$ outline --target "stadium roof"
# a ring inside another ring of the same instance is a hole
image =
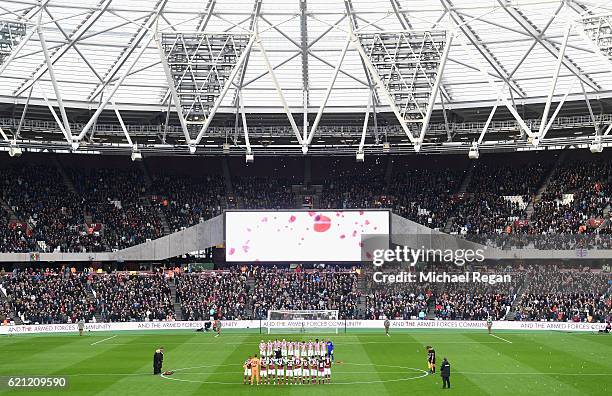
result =
[[[501,0],[173,0],[1,0],[0,20],[24,23],[27,32],[0,64],[0,102],[60,107],[57,119],[63,118],[61,109],[93,109],[108,101],[108,110],[162,112],[174,105],[168,83],[171,79],[164,70],[158,37],[170,33],[251,34],[257,31],[259,40],[245,56],[244,68],[219,104],[218,115],[237,112],[238,85],[242,86],[240,98],[246,113],[285,114],[284,100],[292,113],[316,113],[324,105],[324,113],[365,113],[372,98],[376,112],[393,112],[389,97],[371,88],[375,83],[355,45],[348,45],[344,60],[339,64],[347,40],[365,33],[418,31],[444,31],[452,39],[437,91],[433,91],[435,111],[492,106],[499,102],[499,108],[564,101],[612,98],[612,63],[584,31],[583,18],[612,14],[612,2],[592,0],[507,1]],[[554,94],[549,98],[552,81],[556,75]],[[335,81],[330,85],[336,66],[339,70]]]

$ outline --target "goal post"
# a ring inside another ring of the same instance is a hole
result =
[[[338,310],[269,310],[267,320],[263,325],[267,330],[267,334],[278,333],[289,333],[293,332],[306,333],[316,333],[329,332],[337,334],[340,323],[338,319]]]

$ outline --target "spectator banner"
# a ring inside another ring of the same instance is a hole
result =
[[[285,329],[306,327],[312,329],[318,328],[323,329],[384,329],[384,320],[327,320],[315,321],[293,320],[289,321],[277,320],[242,320],[240,321],[222,321],[222,329],[265,329],[270,328]],[[128,322],[106,323],[85,323],[85,332],[114,331],[191,330],[199,329],[204,327],[205,321],[161,321],[157,322]],[[605,323],[562,322],[496,321],[492,323],[494,330],[532,330],[597,332],[605,327]],[[391,328],[402,329],[427,329],[486,330],[486,321],[416,320],[391,320]],[[79,332],[76,324],[24,325],[0,326],[0,334],[21,334]]]

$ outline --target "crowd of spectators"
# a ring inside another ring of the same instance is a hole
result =
[[[497,239],[500,235],[516,232],[516,221],[526,218],[526,209],[529,203],[533,201],[539,188],[542,184],[551,167],[550,163],[518,164],[493,164],[489,162],[483,162],[476,165],[473,171],[465,193],[458,201],[455,209],[451,232],[466,236],[478,240],[478,236]]]
[[[14,322],[14,315],[10,304],[7,297],[7,291],[4,286],[2,278],[0,280],[0,323],[4,323],[6,321],[7,323]]]
[[[152,174],[152,191],[154,195],[154,202],[165,214],[171,233],[196,224],[220,214],[225,202],[225,188],[222,178],[210,176],[191,176],[168,174]]]
[[[460,235],[473,236],[479,236],[496,237],[501,234],[508,233],[508,227],[512,227],[515,221],[524,218],[525,212],[518,202],[511,201],[502,196],[484,192],[476,192],[461,198],[457,203],[454,215],[451,231]]]
[[[96,303],[88,298],[88,291],[91,290],[92,279],[91,275],[74,273],[65,269],[61,270],[28,268],[22,271],[14,271],[4,276],[1,281],[13,310],[23,323],[36,324],[75,323],[80,320],[89,321],[93,320],[96,309]]]
[[[403,172],[394,177],[389,186],[389,195],[392,203],[391,208],[399,215],[434,229],[444,229],[448,220],[452,217],[457,201],[457,195],[464,172],[462,169],[415,169],[408,172]]]
[[[170,321],[175,319],[174,304],[172,300],[170,287],[164,273],[140,275],[133,275],[121,273],[105,275],[95,275],[92,287],[97,307],[103,321],[114,322],[141,321]]]
[[[322,181],[322,191],[315,201],[322,209],[389,208],[399,215],[427,226],[500,246],[531,246],[544,249],[557,248],[571,249],[597,247],[612,248],[612,223],[610,219],[612,162],[604,160],[562,162],[553,169],[552,162],[517,164],[479,162],[474,167],[466,184],[467,170],[462,167],[420,167],[402,166],[387,174],[380,163],[365,171],[347,168],[330,169],[329,177]],[[147,186],[142,168],[87,168],[65,167],[65,176],[57,166],[25,165],[4,167],[0,181],[0,199],[6,207],[0,209],[0,252],[52,251],[73,252],[117,250],[160,237],[165,233],[162,218],[167,219],[169,231],[173,232],[218,215],[226,208],[265,209],[289,209],[300,205],[291,187],[301,181],[271,177],[233,176],[231,191],[226,180],[218,175],[189,175],[151,172],[151,185]],[[536,193],[551,173],[546,190],[536,202]],[[11,220],[6,208],[18,219]],[[533,207],[530,217],[527,209]]]
[[[18,253],[31,251],[33,246],[35,245],[35,241],[28,235],[27,230],[22,229],[11,225],[9,214],[4,209],[0,207],[0,252],[16,252]]]
[[[366,294],[365,303],[365,319],[377,320],[380,319],[395,319],[406,320],[425,319],[429,308],[429,302],[432,295],[431,291],[421,286],[413,286],[409,288],[405,287],[394,287],[375,290],[370,293]]]
[[[516,297],[517,292],[524,279],[524,272],[502,267],[489,267],[476,269],[464,267],[443,267],[429,266],[416,270],[415,267],[394,265],[376,269],[384,274],[412,273],[418,277],[419,272],[445,272],[451,274],[460,274],[465,271],[475,271],[492,274],[504,273],[512,275],[512,281],[508,283],[492,285],[472,282],[464,283],[418,283],[409,282],[387,283],[378,283],[373,281],[373,271],[366,268],[365,274],[366,284],[366,319],[405,319],[472,320],[485,320],[490,317],[494,320],[499,320],[505,317]]]
[[[222,271],[180,274],[175,277],[176,289],[176,302],[181,303],[182,316],[183,320],[209,320],[211,317],[228,320],[248,319],[246,310],[249,299],[249,289],[247,285],[247,275],[240,271],[235,270],[231,271]]]
[[[325,181],[320,201],[321,208],[326,209],[363,209],[388,207],[388,203],[384,197],[386,189],[386,182],[382,176],[377,177],[370,174],[364,175],[360,175],[348,172],[344,172],[338,176]]]
[[[516,295],[512,287],[500,287],[500,285],[493,286],[477,283],[479,284],[450,283],[436,291],[434,306],[435,318],[445,320],[486,320],[490,318],[493,320],[500,320],[505,318],[508,313]]]
[[[358,318],[358,301],[360,293],[357,287],[357,274],[352,271],[330,268],[318,270],[294,270],[258,267],[253,273],[254,279],[254,286],[251,294],[253,317],[257,319],[266,319],[269,310],[339,310],[339,318],[346,319]]]
[[[356,175],[350,172],[343,172],[338,176],[329,180],[325,185],[321,199],[321,207],[327,209],[341,208],[345,209],[368,208],[389,208],[399,215],[427,226],[431,228],[442,229],[453,212],[455,201],[454,197],[462,177],[463,171],[459,169],[412,169],[408,171],[402,171],[387,181],[383,175],[375,173],[364,175]]]
[[[78,272],[73,269],[27,268],[6,273],[0,277],[0,317],[7,318],[13,312],[20,321],[31,324],[74,323],[80,320],[112,322],[139,321],[171,321],[176,319],[175,303],[179,304],[183,320],[211,320],[267,319],[268,310],[339,310],[339,319],[380,319],[495,320],[605,322],[612,318],[612,288],[608,283],[612,275],[599,269],[559,267],[551,265],[525,267],[519,266],[446,269],[451,273],[467,270],[493,274],[511,274],[512,282],[491,285],[484,283],[374,283],[370,269],[329,267],[317,269],[292,269],[260,266],[247,270],[239,268],[191,273],[176,273],[173,277],[161,272],[126,273],[122,272],[106,273]],[[172,299],[173,282],[176,288],[176,300]],[[397,271],[389,267],[390,274]]]
[[[296,208],[296,201],[291,189],[292,184],[300,184],[289,179],[269,177],[236,177],[232,180],[234,203],[234,208],[261,209],[285,209]]]
[[[529,233],[533,235],[559,235],[563,236],[585,234],[599,234],[603,242],[610,245],[610,224],[606,226],[605,221],[611,217],[605,218],[605,210],[612,202],[612,161],[573,161],[568,163],[559,165],[540,200],[534,207],[534,211],[530,221]],[[550,244],[549,238],[541,238],[540,244]],[[566,241],[573,242],[575,238],[565,238]],[[562,240],[555,244],[561,244]]]
[[[612,319],[612,287],[608,282],[611,278],[611,273],[588,269],[565,269],[550,265],[543,265],[530,269],[527,285],[521,301],[516,313],[516,320],[539,321],[603,322]]]
[[[154,239],[162,236],[163,231],[160,218],[146,198],[147,192],[142,172],[132,169],[93,169],[85,170],[68,167],[67,172],[82,199],[82,212],[87,216],[91,217],[91,224],[103,224],[100,233],[103,237],[103,250],[117,250],[144,242],[148,239]]]
[[[80,209],[80,198],[66,189],[64,185],[58,182],[61,178],[55,167],[48,167],[37,165],[29,166],[13,166],[3,169],[0,181],[0,198],[14,213],[22,221],[22,227],[6,230],[7,224],[2,232],[2,238],[6,243],[0,247],[1,251],[52,251],[58,249],[63,251],[82,250],[85,246],[92,247],[82,240],[81,235],[84,231],[83,213]],[[38,241],[44,241],[43,245],[39,245]]]

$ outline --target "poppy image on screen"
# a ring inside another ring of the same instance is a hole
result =
[[[226,235],[226,260],[234,262],[306,261],[361,261],[362,235],[389,235],[389,211],[355,211],[235,211],[227,212],[225,221]]]

